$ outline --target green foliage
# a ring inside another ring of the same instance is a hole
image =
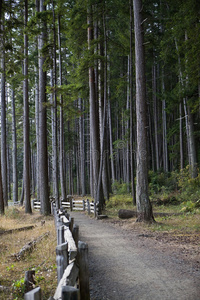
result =
[[[179,174],[177,180],[178,178],[178,184],[179,188],[182,192],[185,191],[190,192],[194,192],[194,191],[199,189],[200,187],[200,174],[195,178],[191,178],[191,172],[189,164],[187,167],[181,170]]]
[[[177,172],[166,173],[162,172],[161,173],[157,172],[149,171],[149,186],[150,194],[152,195],[161,192],[161,193],[166,192],[171,192],[177,189]]]
[[[13,292],[14,300],[23,299],[25,290],[25,278],[22,278],[22,279],[14,281],[12,285],[13,289]]]
[[[180,208],[182,212],[198,212],[200,205],[200,174],[195,178],[191,178],[190,166],[186,167],[179,172],[163,173],[156,173],[152,171],[149,172],[149,185],[150,195],[154,198],[159,198],[163,203],[174,204],[181,202],[181,208]]]
[[[194,202],[190,200],[182,203],[182,207],[181,212],[192,213],[199,213],[200,211],[200,192],[199,194],[199,199],[195,202]]]
[[[9,267],[8,265],[6,268],[7,271],[14,270],[14,265],[13,264]]]
[[[17,208],[13,207],[11,207],[7,209],[6,208],[5,215],[7,218],[18,219],[20,218],[20,212]]]
[[[116,182],[112,183],[112,189],[114,194],[117,195],[123,195],[127,194],[128,186],[130,190],[131,186],[130,188],[130,184],[118,182],[119,181],[114,181]]]
[[[126,207],[126,208],[130,206],[133,207],[132,202],[133,201],[131,196],[126,193],[126,194],[121,195],[119,194],[114,195],[110,196],[109,200],[106,204],[106,209],[111,208],[115,208],[115,209],[119,208]]]

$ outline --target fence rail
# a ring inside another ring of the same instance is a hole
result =
[[[54,219],[57,235],[56,260],[57,264],[57,273],[58,283],[57,288],[53,297],[51,296],[48,300],[59,300],[63,299],[80,300],[90,300],[89,287],[88,255],[88,245],[85,243],[78,240],[79,231],[79,227],[74,223],[74,219],[68,214],[64,207],[57,211],[55,205],[52,205],[52,212],[54,216]],[[41,291],[40,287],[38,287],[26,293],[24,297],[25,300],[41,300]],[[32,204],[34,208],[39,209],[40,202],[33,200]]]
[[[79,200],[75,200],[72,198],[73,197],[68,195],[67,198],[67,200],[62,199],[61,202],[61,207],[71,211],[87,211],[89,215],[91,213],[95,215],[98,214],[98,205],[92,201],[91,203],[88,199]],[[40,201],[36,199],[33,199],[32,202],[32,208],[37,209],[35,210],[40,210]],[[51,203],[52,203],[52,207],[55,206],[55,202],[52,198]]]

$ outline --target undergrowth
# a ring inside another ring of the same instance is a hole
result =
[[[151,171],[149,173],[149,191],[150,201],[152,202],[153,212],[175,214],[171,216],[156,216],[156,224],[152,226],[153,230],[182,230],[186,229],[192,231],[199,231],[200,229],[199,219],[200,215],[200,173],[195,179],[191,178],[189,165],[187,167],[179,172],[174,172],[168,173],[160,172],[156,173]],[[115,190],[106,204],[105,214],[112,218],[118,218],[118,213],[119,209],[137,210],[133,204],[133,200],[130,194],[127,194],[127,185],[123,183],[114,183]]]
[[[54,294],[57,286],[56,255],[55,249],[57,243],[53,217],[51,216],[45,217],[34,211],[32,215],[25,214],[23,209],[18,207],[13,207],[6,210],[5,216],[0,216],[0,221],[2,229],[6,230],[9,229],[13,229],[17,227],[23,227],[31,225],[35,225],[32,230],[26,230],[9,234],[2,234],[0,244],[0,285],[11,289],[7,292],[0,292],[0,299],[5,300],[17,300],[24,299],[24,283],[25,271],[30,270],[35,270],[36,274],[35,278],[36,280],[36,286],[40,286],[42,291],[43,299],[47,299]],[[12,255],[16,253],[26,244],[44,233],[49,232],[48,237],[37,243],[32,252],[26,254],[24,258],[17,262]],[[41,227],[41,220],[45,220],[45,225]]]

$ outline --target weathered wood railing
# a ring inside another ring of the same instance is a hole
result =
[[[87,198],[87,200],[83,199],[84,200],[74,200],[73,197],[68,195],[67,198],[67,200],[62,199],[61,202],[61,207],[68,209],[66,210],[75,211],[87,211],[89,215],[90,214],[98,214],[98,205],[92,201],[91,203]],[[32,207],[37,210],[38,209],[39,211],[40,207],[40,201],[36,199],[33,199],[32,202]],[[54,201],[52,201],[52,206],[54,203]]]
[[[57,235],[56,260],[57,264],[57,271],[58,285],[56,290],[54,296],[49,298],[49,300],[59,300],[64,299],[79,300],[90,300],[89,287],[88,257],[88,247],[85,243],[78,240],[79,227],[74,224],[74,219],[70,217],[70,216],[64,208],[61,208],[58,212],[53,204],[52,207],[54,218]],[[24,300],[41,300],[41,289],[38,287],[25,294]]]

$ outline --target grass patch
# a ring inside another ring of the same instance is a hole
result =
[[[7,208],[5,215],[0,217],[1,228],[5,230],[31,225],[34,225],[34,229],[26,231],[26,230],[5,235],[1,233],[0,250],[0,285],[11,288],[10,292],[0,292],[0,299],[8,300],[9,299],[24,299],[23,290],[23,281],[26,270],[36,270],[36,285],[41,287],[44,300],[53,295],[57,286],[56,255],[55,250],[57,243],[53,217],[51,216],[45,217],[40,215],[40,213],[34,211],[32,215],[25,214],[23,208]],[[24,245],[48,231],[49,231],[49,236],[38,243],[32,253],[25,255],[24,259],[19,261],[15,261],[12,256],[13,254],[18,252]],[[45,225],[41,227],[41,220],[45,220]]]
[[[196,233],[200,233],[200,213],[198,210],[190,212],[187,211],[185,212],[182,210],[184,203],[177,205],[160,205],[158,206],[153,204],[153,212],[160,213],[168,213],[174,215],[160,216],[155,216],[156,223],[151,225],[143,224],[142,223],[142,227],[152,231],[185,232]],[[132,198],[128,195],[112,195],[107,203],[104,213],[108,215],[108,217],[115,220],[119,220],[118,213],[119,209],[137,210],[136,208],[132,203]],[[136,220],[134,219],[127,220],[127,223],[132,223]]]

